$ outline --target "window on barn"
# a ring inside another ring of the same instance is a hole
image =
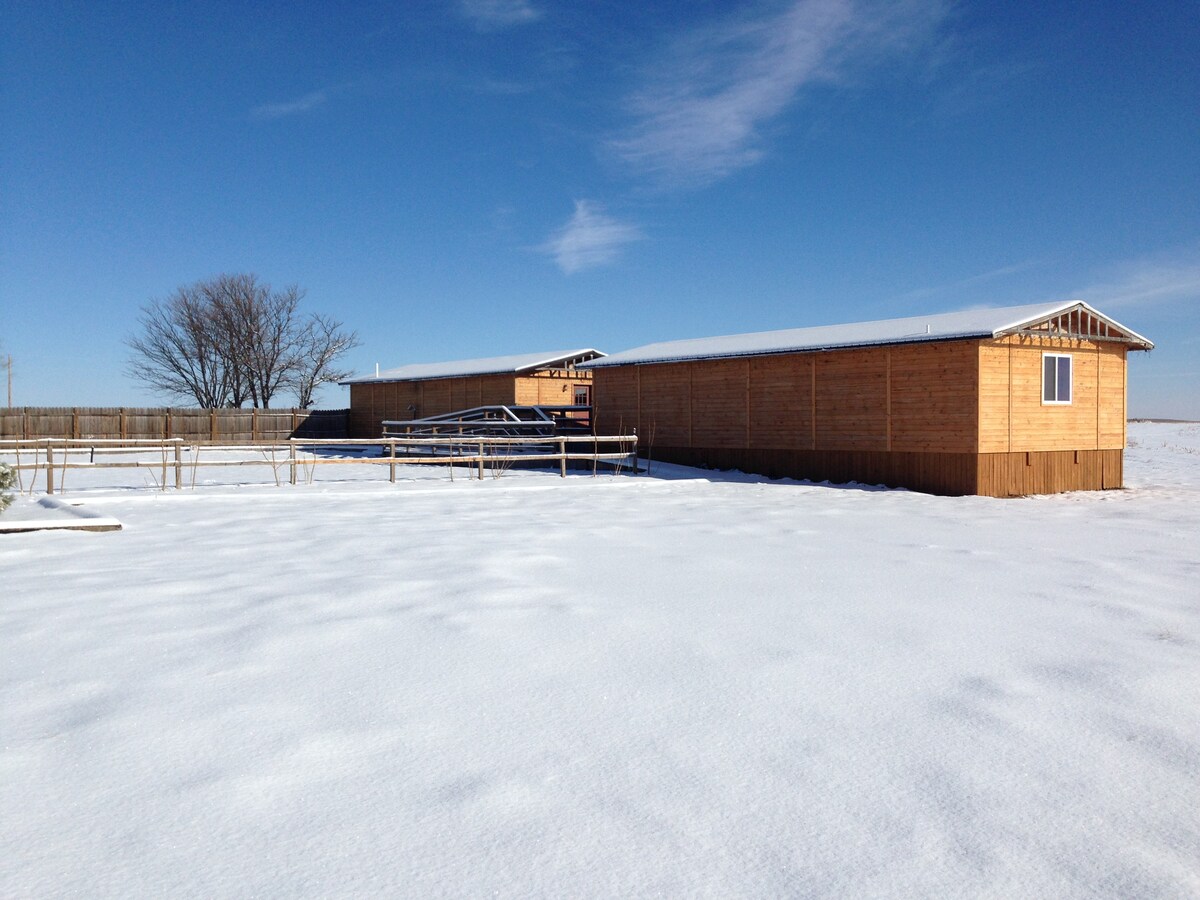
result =
[[[575,405],[583,406],[590,405],[590,397],[591,389],[589,385],[575,385],[574,392],[573,401]]]
[[[1043,394],[1042,398],[1043,404],[1070,404],[1072,393],[1072,358],[1069,354],[1043,353]]]

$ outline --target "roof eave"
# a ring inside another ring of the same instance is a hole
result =
[[[983,331],[977,332],[973,331],[943,335],[915,335],[889,339],[851,342],[835,342],[816,345],[717,353],[655,357],[645,357],[627,360],[599,360],[585,364],[579,368],[593,368],[697,361],[713,359],[725,359],[803,353],[813,353],[839,350],[918,343],[929,343],[983,339],[994,336],[991,332]]]
[[[475,377],[484,377],[498,375],[510,375],[517,376],[527,372],[549,367],[553,364],[567,361],[590,355],[594,358],[600,358],[606,355],[601,351],[591,348],[585,348],[526,365],[513,368],[501,368],[478,371],[428,375],[388,376],[387,374],[361,376],[337,382],[341,386],[360,384],[376,384],[421,381],[443,380],[452,378]]]

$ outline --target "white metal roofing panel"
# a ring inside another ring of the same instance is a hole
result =
[[[603,356],[602,352],[592,349],[578,349],[578,350],[524,354],[477,359],[412,364],[382,371],[378,373],[358,376],[338,383],[347,384],[408,380],[420,380],[493,374],[516,374],[520,372],[549,366],[582,356]]]
[[[586,368],[615,365],[807,351],[887,344],[992,337],[1076,307],[1082,307],[1106,319],[1086,304],[1075,301],[1002,308],[978,309],[949,313],[858,323],[812,327],[656,343],[613,354],[584,364]],[[1132,338],[1153,346],[1150,342],[1108,319]]]

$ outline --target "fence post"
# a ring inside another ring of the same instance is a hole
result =
[[[258,412],[257,408],[252,408],[252,414],[251,443],[256,443],[258,438]]]
[[[175,486],[176,490],[180,490],[182,486],[182,470],[181,447],[180,441],[176,440],[174,447],[175,467]]]
[[[28,440],[28,407],[24,407],[22,415],[22,440]]]
[[[119,408],[119,421],[120,439],[123,441],[127,439],[126,413],[124,408]]]
[[[478,469],[478,476],[479,480],[484,480],[484,443],[480,441],[479,446]]]
[[[291,412],[291,435],[294,437],[298,429],[298,416],[296,408],[293,408]]]
[[[160,490],[165,491],[167,488],[167,474],[168,470],[167,447],[165,440],[161,445],[161,483]]]
[[[217,410],[213,407],[210,411],[210,440],[215,443],[217,438]]]
[[[80,437],[79,428],[79,417],[78,408],[72,408],[72,438],[77,439]]]
[[[567,474],[566,440],[559,440],[560,464],[560,476],[565,478]]]
[[[47,488],[47,492],[50,496],[54,494],[54,464],[52,444],[47,442],[46,448],[47,470],[46,480]]]
[[[396,441],[393,439],[390,443],[390,455],[391,459],[390,466],[390,482],[394,484],[396,479]]]
[[[290,484],[294,486],[297,482],[297,467],[296,446],[294,437],[289,439]]]

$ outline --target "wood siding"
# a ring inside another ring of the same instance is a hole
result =
[[[572,405],[574,384],[592,384],[592,373],[578,372],[568,376],[556,371],[527,376],[518,376],[505,374],[422,380],[351,384],[350,436],[358,439],[380,436],[383,421],[400,421],[438,415],[481,406],[510,405]]]
[[[667,446],[690,446],[691,430],[691,368],[686,365],[663,364],[640,366],[637,384],[638,431],[642,444]],[[600,390],[600,375],[598,371],[596,390]]]
[[[954,453],[973,453],[977,447],[979,428],[976,397],[979,388],[978,357],[974,341],[957,341],[940,343],[901,345],[890,348],[890,443],[888,449],[895,451]]]
[[[930,342],[868,348],[596,368],[594,392],[598,428],[623,430],[636,426],[643,455],[673,462],[808,479],[886,484],[943,494],[983,494],[1002,496],[1121,486],[1125,425],[1125,346],[1108,342],[1017,336],[1000,340]],[[1072,404],[1041,404],[1042,352],[1072,353]]]
[[[1006,497],[1067,491],[1116,489],[1123,486],[1123,451],[1119,449],[1036,451],[978,454],[977,493],[990,496]]]
[[[823,352],[815,356],[815,392],[816,450],[858,450],[887,451],[888,415],[887,348]]]
[[[593,416],[596,434],[625,434],[635,430],[640,434],[644,434],[639,427],[638,398],[641,366],[621,366],[598,370],[593,391]],[[600,387],[602,380],[607,390],[601,392]]]
[[[592,384],[591,374],[581,372],[570,375],[558,373],[544,372],[536,375],[516,378],[515,396],[517,405],[535,405],[554,406],[573,405],[574,389],[577,385],[588,386]]]
[[[814,445],[813,395],[812,390],[815,355],[788,355],[752,357],[747,360],[750,371],[750,425],[749,446],[787,450],[812,449]]]
[[[598,422],[611,429],[617,422],[636,427],[643,439],[663,446],[684,447],[898,451],[974,452],[977,438],[976,369],[978,362],[974,341],[851,350],[597,368],[595,395]]]
[[[292,438],[346,438],[348,426],[348,410],[155,408],[98,408],[94,407],[48,408],[0,408],[0,439],[34,439],[38,438],[124,440],[156,440],[174,438],[187,440],[237,443],[268,442]]]
[[[1071,339],[1014,336],[979,344],[980,393],[979,398],[979,449],[981,453],[1071,450],[1121,450],[1125,442],[1125,393],[1126,347],[1120,344]],[[1070,404],[1042,404],[1042,361],[1044,352],[1065,353],[1072,357],[1072,396]]]

